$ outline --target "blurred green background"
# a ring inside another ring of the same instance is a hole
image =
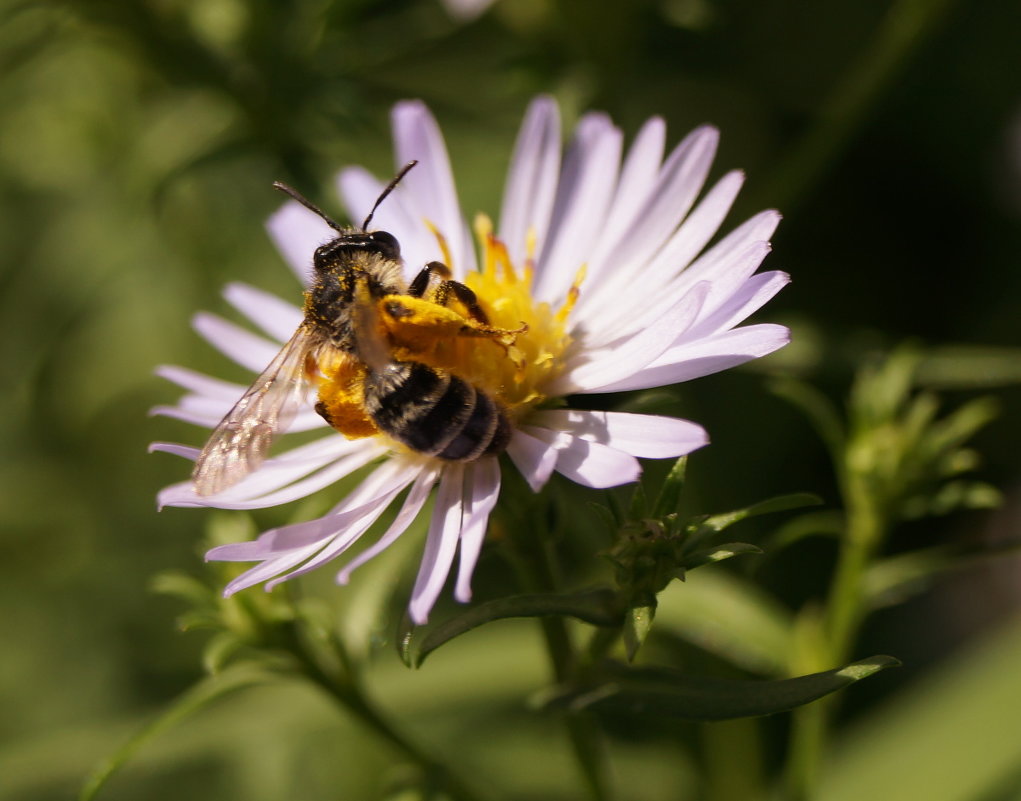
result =
[[[175,630],[180,603],[151,593],[151,577],[170,567],[198,574],[207,512],[154,509],[157,488],[185,477],[181,460],[144,452],[152,439],[199,443],[199,431],[146,412],[177,392],[151,375],[157,363],[178,363],[242,381],[187,326],[196,309],[225,310],[218,293],[225,282],[239,279],[296,299],[298,289],[264,234],[263,221],[281,201],[269,184],[284,179],[340,214],[329,188],[337,168],[353,162],[392,173],[387,111],[398,98],[427,100],[445,132],[466,213],[496,211],[520,114],[536,92],[556,95],[568,125],[587,109],[606,109],[629,135],[653,113],[666,117],[673,142],[704,121],[722,128],[716,174],[742,166],[749,179],[728,226],[769,205],[786,214],[766,265],[791,272],[794,282],[760,317],[793,325],[796,344],[756,369],[705,378],[670,395],[673,409],[706,425],[715,443],[689,465],[704,512],[739,506],[775,493],[810,490],[835,503],[832,469],[807,423],[764,387],[763,371],[793,370],[840,399],[862,355],[911,337],[926,345],[1021,347],[1021,5],[1006,0],[797,3],[786,0],[499,0],[473,20],[453,15],[437,0],[79,0],[5,3],[0,3],[0,335],[4,392],[0,398],[0,643],[0,798],[33,801],[71,796],[93,765],[197,678],[203,636]],[[1021,705],[1009,679],[1021,668],[1021,561],[1007,558],[957,575],[872,620],[856,653],[893,652],[907,667],[855,689],[847,717],[851,737],[834,766],[834,799],[878,784],[882,798],[1021,799],[1021,725],[998,713]],[[235,697],[161,739],[107,789],[109,799],[371,798],[387,753],[308,690],[282,687]],[[535,746],[555,737],[551,720],[529,716],[521,699],[545,680],[531,627],[506,625],[495,648],[455,646],[412,674],[385,651],[373,681],[414,728],[484,772],[520,784],[516,798],[553,798],[513,766],[545,757],[535,773],[556,788],[572,769]],[[981,477],[1005,490],[1004,509],[910,526],[895,539],[896,550],[934,542],[1016,540],[1021,509],[1021,392],[1013,385],[1000,390],[1003,416],[980,436]],[[636,798],[727,798],[694,779],[698,747],[624,740],[620,772],[637,771]],[[834,552],[831,543],[808,541],[767,564],[760,575],[785,603],[799,606],[823,592]],[[909,745],[932,760],[957,755],[962,782],[894,791],[881,782],[909,781],[895,749]],[[965,738],[935,736],[969,724],[1002,747],[963,752]],[[947,368],[979,384],[1000,381],[964,353]],[[509,673],[498,654],[512,642],[527,656]],[[287,510],[256,514],[260,527],[280,521]],[[950,389],[949,406],[975,394]]]

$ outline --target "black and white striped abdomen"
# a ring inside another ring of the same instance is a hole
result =
[[[451,461],[473,461],[485,455],[498,454],[505,449],[511,434],[510,425],[503,412],[491,398],[458,377],[417,362],[392,362],[381,370],[369,372],[364,381],[364,401],[366,411],[381,431],[417,452]]]

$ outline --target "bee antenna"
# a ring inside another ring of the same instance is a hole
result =
[[[405,165],[383,191],[376,201],[361,227],[361,231],[367,231],[369,225],[375,212],[385,198],[391,193],[410,170],[417,165],[418,160],[411,160]]]
[[[295,189],[279,181],[275,181],[272,185],[276,189],[282,192],[298,202],[305,207],[319,216],[332,228],[338,232],[343,233],[344,229],[317,206],[303,196]]]

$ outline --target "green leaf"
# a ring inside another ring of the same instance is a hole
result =
[[[202,657],[203,667],[207,673],[214,675],[220,673],[229,660],[245,643],[235,633],[228,631],[222,631],[211,637],[203,650]]]
[[[781,550],[790,546],[803,539],[815,536],[840,537],[844,532],[846,524],[845,514],[840,510],[827,509],[799,515],[786,521],[767,537],[763,544],[763,550],[773,557]]]
[[[875,609],[899,603],[916,594],[923,591],[942,576],[954,571],[973,567],[1003,556],[1016,554],[1021,548],[1021,541],[1015,540],[992,545],[982,544],[977,547],[938,546],[890,557],[872,564],[864,575],[864,593],[866,601],[870,608]]]
[[[663,483],[653,511],[653,517],[661,518],[669,514],[675,513],[679,510],[681,497],[685,481],[687,456],[682,456],[675,462]]]
[[[423,638],[416,662],[420,666],[427,655],[445,643],[466,632],[491,621],[508,618],[559,615],[573,617],[588,623],[601,626],[619,625],[622,621],[615,594],[606,588],[571,594],[533,594],[510,596],[482,603],[436,626]]]
[[[162,714],[101,763],[87,780],[79,796],[79,801],[91,801],[114,774],[146,743],[222,697],[239,689],[270,681],[273,677],[271,673],[247,667],[232,669],[203,679],[176,698]]]
[[[789,710],[825,696],[888,667],[899,665],[899,661],[889,656],[875,656],[838,669],[787,679],[766,681],[730,680],[693,677],[666,668],[609,666],[606,675],[598,680],[562,688],[549,702],[578,710],[594,707],[613,707],[637,713],[698,720],[716,720],[767,715]]]
[[[630,608],[625,615],[623,631],[623,637],[628,661],[632,661],[651,629],[656,609],[655,599],[650,603]]]
[[[790,611],[756,585],[737,575],[723,570],[699,571],[691,573],[683,584],[675,582],[658,595],[657,634],[668,633],[684,639],[740,668],[767,676],[782,676],[787,666],[792,645],[792,621]]]
[[[690,570],[700,566],[724,560],[740,554],[751,553],[762,554],[762,549],[752,544],[743,542],[732,542],[693,552],[684,559],[684,569]]]
[[[971,389],[1004,387],[1021,383],[1021,348],[958,345],[929,349],[922,356],[916,372],[916,382],[920,385],[936,389]]]
[[[742,520],[757,516],[810,506],[821,505],[822,501],[818,496],[808,493],[794,493],[768,499],[741,509],[710,516],[702,523],[702,527],[718,532]]]

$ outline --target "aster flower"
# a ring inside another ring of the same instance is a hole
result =
[[[397,163],[420,162],[377,210],[373,229],[389,231],[398,239],[409,276],[436,259],[475,291],[493,326],[524,330],[510,346],[483,339],[457,341],[450,369],[500,402],[514,429],[505,454],[535,492],[556,472],[588,487],[605,488],[637,480],[640,458],[673,458],[707,444],[707,434],[697,423],[659,416],[563,408],[563,397],[654,387],[694,379],[767,354],[788,343],[789,330],[774,324],[738,325],[789,282],[782,271],[756,273],[780,216],[772,210],[758,214],[708,248],[744,179],[738,170],[724,175],[698,202],[719,138],[713,127],[696,128],[664,160],[665,126],[660,118],[649,119],[625,154],[622,134],[604,113],[582,117],[562,160],[559,112],[553,100],[540,96],[528,108],[510,165],[498,231],[481,215],[470,230],[462,215],[445,146],[437,124],[422,102],[401,102],[392,114]],[[345,584],[353,570],[392,544],[421,512],[434,487],[436,495],[423,557],[408,611],[415,623],[425,622],[459,554],[454,596],[463,603],[471,598],[471,577],[501,485],[501,461],[491,455],[468,463],[447,462],[410,452],[381,434],[349,438],[328,427],[308,403],[295,417],[290,432],[323,428],[324,437],[280,453],[236,485],[209,497],[198,496],[189,481],[162,490],[160,505],[252,509],[299,499],[371,465],[361,484],[324,517],[267,531],[254,541],[212,548],[207,559],[258,562],[226,587],[226,595],[265,581],[266,589],[341,557],[392,504],[400,504],[392,523],[377,540],[339,570],[337,581]],[[261,371],[303,320],[300,308],[252,287],[237,283],[227,286],[226,299],[264,333],[262,337],[213,315],[200,313],[193,322],[198,332],[223,353],[250,370]],[[337,235],[322,219],[292,200],[269,219],[269,233],[300,280],[308,286],[314,248]],[[245,388],[175,366],[158,372],[189,392],[176,405],[155,411],[212,429]],[[338,189],[354,221],[365,217],[386,184],[359,167],[341,172]],[[198,449],[158,443],[152,447],[195,459]]]

